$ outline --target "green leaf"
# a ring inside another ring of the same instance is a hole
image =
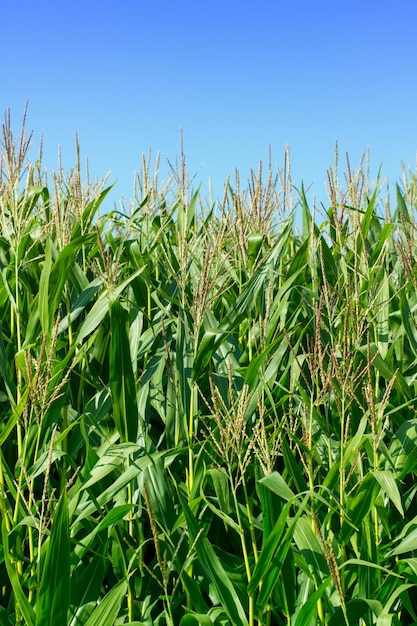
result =
[[[267,574],[270,565],[278,547],[283,543],[281,539],[287,526],[288,519],[292,504],[291,502],[287,502],[282,511],[271,533],[266,537],[256,565],[250,582],[248,586],[248,593],[254,593],[256,589]]]
[[[293,450],[291,450],[288,442],[285,437],[282,442],[282,451],[285,463],[286,469],[292,478],[295,484],[295,487],[299,493],[301,493],[307,490],[308,486],[304,475],[300,468],[300,463],[296,461]]]
[[[74,259],[83,247],[93,245],[97,240],[97,236],[95,232],[90,232],[73,239],[63,248],[59,252],[50,272],[49,289],[49,297],[50,317],[55,316],[56,311],[62,298],[62,292],[65,284],[69,277],[74,265]]]
[[[58,624],[66,624],[70,597],[70,550],[68,509],[66,488],[62,493],[56,510],[53,519],[51,532],[49,540],[45,544],[46,554],[42,572],[40,585],[37,598],[36,626],[50,626]]]
[[[302,234],[303,240],[307,239],[311,232],[312,217],[310,209],[308,203],[305,191],[304,182],[302,182],[301,185],[300,195],[301,199],[302,219]]]
[[[390,382],[395,377],[394,385],[407,399],[411,399],[413,395],[411,388],[400,371],[394,372],[386,361],[382,357],[378,350],[377,346],[373,343],[368,346],[361,346],[358,351],[365,355],[366,355],[369,349],[370,356],[373,364],[387,382]]]
[[[70,314],[63,318],[60,322],[58,328],[59,334],[67,330],[70,322],[74,322],[82,313],[85,310],[86,306],[95,295],[101,286],[102,284],[102,279],[96,278],[85,287],[73,304],[71,308]]]
[[[146,269],[142,267],[127,278],[111,291],[107,290],[100,295],[100,296],[87,315],[78,333],[77,338],[78,343],[81,343],[90,334],[96,330],[108,312],[110,304],[121,295],[127,286],[139,275]]]
[[[0,608],[0,626],[13,626],[12,622],[9,619],[8,614],[5,608],[1,607]]]
[[[181,580],[185,590],[189,596],[192,600],[193,605],[197,612],[198,613],[207,615],[209,611],[209,608],[204,598],[203,599],[202,589],[198,579],[191,577],[187,572],[183,570],[181,576]]]
[[[130,443],[123,443],[111,445],[105,449],[101,449],[99,457],[96,464],[91,469],[88,476],[81,486],[82,489],[87,489],[110,473],[116,470],[120,471],[126,461],[133,453],[137,452],[137,445]]]
[[[2,538],[4,557],[4,561],[9,579],[19,608],[26,622],[26,626],[34,626],[36,617],[34,611],[22,589],[18,576],[12,564],[14,560],[13,555],[10,555],[8,535],[5,524],[4,519],[2,521]]]
[[[38,302],[39,310],[39,316],[43,333],[46,334],[50,331],[49,324],[49,281],[52,264],[51,243],[49,237],[46,242],[46,246],[44,263],[39,283],[39,298]]]
[[[417,550],[417,526],[414,530],[410,530],[407,534],[394,549],[390,550],[387,555],[389,557],[396,556],[401,554],[410,553]]]
[[[413,319],[406,293],[403,291],[401,294],[400,304],[401,318],[402,323],[404,327],[405,333],[412,347],[415,354],[417,354],[417,332],[413,322],[412,321]],[[415,307],[414,305],[413,311]]]
[[[343,521],[340,533],[340,539],[344,545],[355,531],[355,528],[359,528],[369,513],[374,504],[380,488],[379,484],[372,473],[368,473],[353,495],[348,501],[347,506],[347,514],[349,521]]]
[[[15,406],[16,398],[16,386],[13,378],[11,365],[10,360],[7,356],[3,338],[3,333],[1,323],[0,324],[0,374],[1,378],[4,382],[6,389],[9,402],[12,408],[16,407]],[[2,443],[0,440],[0,444]]]
[[[367,568],[376,569],[389,575],[401,579],[402,576],[391,570],[378,564],[374,563],[370,561],[366,561],[363,559],[353,558],[345,561],[339,566],[339,569],[348,568],[353,565],[362,568]]]
[[[311,519],[303,517],[297,523],[294,533],[294,540],[300,553],[308,565],[309,569],[312,573],[317,584],[321,584],[329,574],[329,568],[324,556],[320,543],[312,528]]]
[[[269,489],[274,493],[278,495],[282,498],[287,501],[292,501],[296,497],[294,493],[287,484],[280,474],[276,470],[270,474],[264,477],[259,480],[260,484]]]
[[[119,613],[122,600],[125,595],[126,595],[128,586],[126,581],[122,580],[112,588],[100,602],[84,625],[85,626],[114,626],[117,617]]]
[[[379,616],[382,609],[382,605],[376,601],[364,599],[354,599],[346,604],[346,613],[350,624],[359,624],[361,619],[365,616],[369,609],[373,610],[374,615]],[[345,624],[345,621],[342,608],[338,608],[329,621],[327,626],[341,626],[341,624]]]
[[[398,183],[396,185],[396,193],[397,205],[395,218],[401,223],[409,224],[411,221],[409,209],[407,205],[406,201],[400,187]]]
[[[117,299],[110,304],[110,356],[109,360],[110,374],[110,385],[113,407],[113,415],[117,429],[120,434],[122,442],[130,441],[136,443],[138,432],[138,410],[136,392],[136,383],[133,371],[130,349],[128,325],[129,325],[129,316],[128,312]]]
[[[389,600],[388,600],[383,608],[384,613],[386,614],[391,610],[397,599],[402,594],[409,589],[410,589],[417,586],[414,584],[402,584],[394,590],[394,592],[390,595]]]
[[[397,471],[401,473],[400,478],[403,478],[402,474],[407,466],[410,458],[414,458],[417,447],[417,419],[413,418],[404,422],[395,433],[389,449]]]
[[[208,499],[203,495],[203,499],[204,501],[212,512],[223,521],[226,527],[228,526],[232,529],[239,534],[240,533],[240,529],[239,525],[235,522],[231,516],[224,513],[222,509],[218,505],[214,504]]]
[[[306,602],[303,604],[297,616],[294,626],[303,626],[311,624],[313,618],[315,618],[317,614],[317,606],[319,601],[322,597],[331,581],[330,575],[317,589],[314,593],[310,595]],[[339,619],[338,626],[342,625],[344,621]]]
[[[290,508],[294,501],[287,502],[282,511],[271,533],[267,538],[263,545],[251,579],[248,585],[248,594],[254,593],[257,587],[260,586],[260,590],[256,602],[257,606],[261,609],[264,609],[270,598],[272,592],[282,571],[283,566],[286,561],[287,554],[291,547],[293,536],[301,515],[305,513],[309,497],[307,495],[302,502],[298,503],[298,509],[294,517],[289,517]]]
[[[207,471],[212,478],[215,491],[218,501],[220,510],[224,513],[228,514],[230,511],[230,500],[229,485],[229,481],[224,471],[214,468],[212,468]]]
[[[265,239],[265,235],[262,233],[253,233],[248,236],[247,244],[248,242],[248,265],[251,269],[259,260],[260,251],[263,243]]]
[[[187,614],[181,619],[180,626],[213,626],[213,622],[209,616],[196,613],[191,614]]]
[[[217,593],[222,605],[233,624],[238,624],[242,626],[248,625],[248,621],[238,596],[232,583],[208,539],[204,535],[200,535],[197,540],[200,529],[197,521],[193,515],[191,510],[180,492],[178,492],[179,499],[184,512],[190,534],[190,538],[191,542],[197,541],[195,548],[199,558],[200,566],[204,569],[212,583]]]
[[[80,503],[76,511],[78,515],[76,522],[79,522],[97,511],[97,506],[106,506],[115,498],[120,497],[120,492],[131,482],[136,479],[139,474],[152,462],[152,458],[158,458],[167,454],[164,450],[151,456],[146,456],[139,458],[131,463],[112,484],[108,487],[95,499]]]
[[[100,555],[95,555],[86,566],[81,561],[78,567],[82,573],[76,578],[76,582],[72,586],[71,591],[70,608],[69,613],[70,617],[69,622],[69,626],[77,626],[81,623],[85,623],[93,611],[97,599],[100,595],[100,591],[103,583],[103,578],[105,570],[104,563],[104,558]]]
[[[28,473],[29,478],[35,478],[44,472],[57,460],[65,456],[65,452],[61,450],[54,448],[51,453],[49,450],[40,455],[37,461],[30,469]]]
[[[380,485],[383,491],[387,496],[393,503],[403,518],[404,516],[404,511],[402,506],[401,497],[397,484],[391,471],[386,471],[378,470],[373,472],[373,474]]]

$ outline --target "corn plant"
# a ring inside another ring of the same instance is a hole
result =
[[[240,174],[226,181],[223,198],[217,203],[204,200],[187,175],[184,154],[166,182],[160,184],[158,158],[153,172],[150,157],[144,158],[132,201],[105,213],[108,180],[92,180],[81,171],[78,141],[75,170],[45,175],[40,156],[34,165],[29,160],[32,137],[26,133],[24,119],[19,137],[13,136],[9,112],[5,117],[0,162],[0,624],[98,626],[118,624],[292,626],[350,624],[386,626],[417,624],[416,581],[417,363],[416,174],[404,170],[393,200],[382,177],[371,183],[364,161],[353,171],[347,159],[345,181],[339,179],[339,154],[328,172],[328,207],[310,207],[303,185],[297,192],[291,180],[288,149],[282,171],[260,165],[243,186]]]

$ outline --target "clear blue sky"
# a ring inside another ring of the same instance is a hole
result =
[[[363,151],[369,149],[372,175],[382,166],[382,174],[394,182],[401,178],[401,161],[415,170],[417,143],[417,2],[413,0],[334,0],[178,1],[159,0],[80,1],[21,0],[14,3],[4,1],[1,10],[0,58],[1,62],[0,115],[10,106],[13,126],[18,130],[26,99],[30,100],[27,124],[36,142],[44,135],[44,167],[57,168],[57,147],[61,146],[65,170],[74,166],[74,135],[78,133],[83,158],[88,156],[91,175],[102,176],[111,170],[110,181],[118,181],[110,200],[132,196],[134,171],[140,168],[141,153],[161,153],[161,178],[168,177],[167,159],[174,163],[179,154],[179,136],[182,127],[188,168],[204,186],[210,177],[216,195],[220,195],[226,175],[238,168],[243,183],[261,158],[266,163],[270,144],[273,164],[281,166],[285,144],[290,144],[293,184],[312,185],[309,195],[325,201],[326,170],[333,162],[335,139],[342,157],[347,149],[355,167]]]

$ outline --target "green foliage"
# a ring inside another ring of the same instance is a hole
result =
[[[206,209],[200,190],[192,191],[183,168],[162,188],[145,160],[134,205],[122,212],[101,213],[108,188],[105,181],[82,181],[78,160],[75,172],[54,176],[53,190],[48,188],[39,164],[32,168],[27,158],[29,143],[23,131],[16,146],[6,117],[0,186],[0,584],[0,624],[91,626],[98,625],[312,625],[319,624],[404,625],[417,623],[416,587],[417,583],[417,299],[416,176],[407,173],[396,191],[396,207],[392,214],[380,180],[371,186],[361,167],[348,175],[343,190],[333,169],[329,171],[329,206],[321,220],[310,209],[303,186],[300,193],[302,232],[296,231],[294,190],[286,167],[276,175],[251,172],[247,189],[228,184],[222,204]]]

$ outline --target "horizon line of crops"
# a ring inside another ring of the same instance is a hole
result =
[[[328,173],[329,207],[310,209],[303,186],[298,193],[291,182],[288,150],[282,171],[251,172],[247,187],[227,182],[219,205],[203,203],[199,190],[191,190],[184,158],[170,180],[161,184],[145,158],[131,207],[102,214],[103,203],[109,190],[106,179],[83,182],[78,151],[75,170],[53,174],[49,185],[39,160],[32,166],[28,157],[31,140],[24,128],[16,141],[6,114],[0,158],[0,624],[95,626],[133,625],[195,625],[302,626],[350,624],[386,626],[417,624],[417,504],[417,297],[416,174],[404,170],[392,204],[384,181],[370,182],[363,162],[353,172],[347,159],[345,182],[340,183],[337,160]]]

